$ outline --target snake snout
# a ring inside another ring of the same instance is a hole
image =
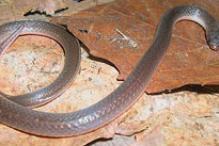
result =
[[[217,51],[219,50],[219,41],[214,42],[210,41],[209,40],[208,44],[211,49]]]
[[[214,50],[219,50],[219,28],[215,31],[211,31],[213,32],[209,33],[209,35],[207,35],[207,41],[210,48]]]
[[[218,51],[219,50],[219,46],[217,45],[212,45],[209,47],[213,50]]]

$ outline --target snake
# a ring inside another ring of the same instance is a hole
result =
[[[34,110],[26,106],[30,102],[31,96],[37,96],[33,99],[35,100],[39,99],[49,101],[45,98],[49,96],[55,96],[51,93],[58,91],[58,93],[66,88],[67,81],[72,79],[72,77],[76,74],[73,69],[77,70],[79,65],[75,61],[80,61],[78,46],[78,44],[74,37],[70,36],[63,28],[46,22],[27,20],[9,23],[1,26],[0,29],[0,35],[4,32],[12,32],[6,39],[13,40],[16,36],[27,34],[37,34],[46,36],[55,40],[64,48],[65,60],[64,68],[61,74],[56,81],[49,86],[35,92],[24,95],[22,97],[27,99],[26,104],[22,104],[23,101],[19,102],[2,94],[0,100],[0,123],[12,128],[28,133],[39,136],[54,137],[65,137],[81,135],[91,132],[105,126],[123,114],[135,104],[144,92],[158,66],[167,50],[170,43],[173,28],[177,22],[184,20],[190,20],[200,25],[205,31],[206,41],[209,47],[213,51],[219,50],[219,23],[208,11],[196,5],[183,5],[181,6],[177,6],[166,11],[161,18],[156,30],[152,44],[143,55],[133,70],[123,83],[101,100],[92,105],[82,109],[67,113],[52,113]],[[4,44],[2,48],[7,48],[7,43]],[[74,57],[71,53],[77,54]]]

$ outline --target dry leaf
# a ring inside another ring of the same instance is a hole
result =
[[[120,0],[110,4],[96,7],[71,16],[72,17],[57,17],[53,19],[53,22],[67,24],[70,31],[78,37],[87,47],[92,55],[101,58],[103,58],[111,62],[117,67],[120,72],[119,79],[123,79],[127,76],[150,45],[152,41],[156,26],[158,23],[162,14],[167,10],[177,5],[188,4],[196,4],[208,10],[215,17],[219,19],[219,10],[218,12],[219,1],[215,1],[195,0],[191,2],[187,0],[169,1],[153,1],[145,0],[141,1],[131,0]],[[174,29],[172,40],[167,53],[161,62],[149,85],[146,90],[147,92],[151,93],[174,89],[189,84],[199,84],[203,85],[210,84],[219,84],[219,61],[218,59],[219,53],[211,50],[206,43],[204,31],[201,27],[194,23],[187,21],[185,21],[178,24]]]

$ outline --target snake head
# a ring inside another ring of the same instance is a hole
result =
[[[215,51],[219,50],[219,26],[215,27],[214,28],[214,29],[208,33],[207,34],[207,42],[209,46],[212,50],[217,50]]]

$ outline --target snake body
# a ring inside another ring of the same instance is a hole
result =
[[[162,17],[159,25],[158,25],[154,40],[151,46],[143,56],[127,79],[116,89],[102,100],[91,106],[71,113],[49,113],[32,110],[9,99],[2,95],[0,99],[0,122],[8,126],[25,132],[43,136],[56,137],[63,137],[83,134],[92,131],[105,125],[129,109],[139,98],[143,94],[144,90],[151,78],[151,77],[166,51],[168,47],[171,37],[172,29],[175,23],[181,20],[191,20],[198,23],[205,29],[207,41],[210,47],[216,51],[219,47],[219,26],[216,20],[206,11],[196,6],[179,6],[167,11]],[[67,36],[59,36],[60,32],[58,33],[57,31],[41,22],[29,21],[23,21],[25,22],[11,23],[0,28],[0,33],[6,26],[13,30],[15,24],[20,26],[24,25],[22,32],[35,33],[38,27],[37,31],[42,30],[40,33],[49,37],[54,38],[64,47],[70,38]],[[38,94],[48,94],[46,90],[40,90]],[[62,77],[63,80],[70,76],[65,74]],[[66,50],[65,55],[71,55]],[[52,90],[54,85],[49,85]],[[69,58],[64,61],[68,62],[70,58]],[[52,33],[47,32],[49,29]],[[67,67],[71,67],[70,63]]]
[[[63,70],[56,80],[50,85],[34,92],[23,95],[15,96],[9,96],[1,92],[0,91],[0,95],[6,97],[10,97],[9,99],[24,106],[33,107],[37,107],[42,105],[50,101],[62,93],[73,79],[78,70],[79,66],[80,58],[80,50],[78,42],[75,38],[61,27],[46,22],[40,21],[33,21],[29,20],[25,21],[21,21],[13,22],[0,26],[0,39],[4,36],[8,36],[0,45],[1,49],[0,50],[0,54],[20,35],[32,34],[45,36],[53,39],[59,43],[63,47],[65,55],[65,61]]]

